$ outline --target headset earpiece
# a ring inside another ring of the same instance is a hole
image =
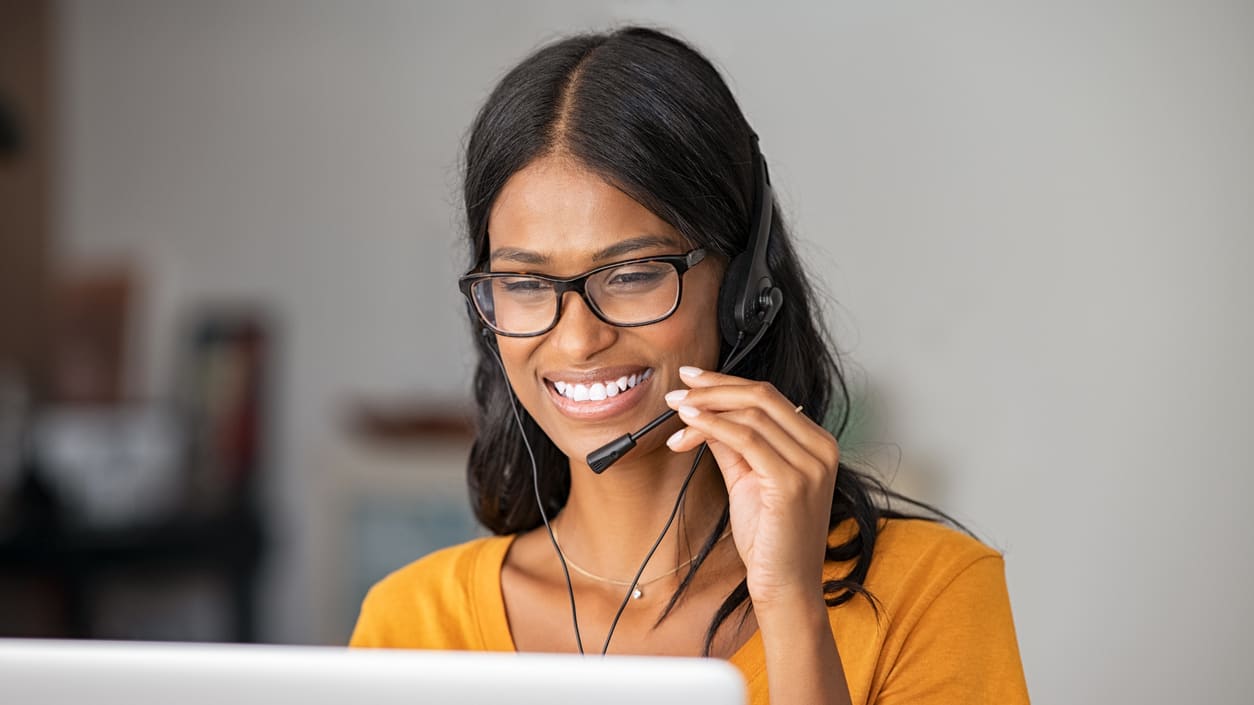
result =
[[[755,181],[755,193],[751,221],[750,240],[745,250],[731,260],[724,276],[718,306],[720,330],[725,341],[734,347],[740,340],[750,338],[773,320],[783,302],[782,293],[774,285],[767,264],[767,253],[773,216],[773,199],[766,162],[758,147],[758,139],[755,133],[752,140]]]
[[[747,325],[744,319],[746,285],[749,279],[749,269],[752,263],[752,255],[746,251],[736,256],[729,264],[724,276],[718,306],[719,327],[724,341],[729,345],[736,345],[741,331],[746,331]]]

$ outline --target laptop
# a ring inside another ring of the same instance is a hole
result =
[[[0,639],[0,700],[27,705],[265,705],[290,702],[306,705],[418,705],[556,705],[562,703],[595,703],[599,705],[745,705],[747,696],[742,676],[729,662],[715,659],[630,656],[587,657],[575,655],[349,649],[331,647]]]

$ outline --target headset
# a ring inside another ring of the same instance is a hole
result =
[[[782,308],[784,301],[783,293],[774,283],[767,264],[767,253],[773,217],[773,197],[766,160],[760,152],[757,133],[751,133],[755,190],[748,247],[731,260],[723,278],[717,308],[721,336],[730,347],[727,359],[720,367],[720,373],[729,373],[756,347]],[[479,329],[489,351],[498,363],[510,394],[511,408],[532,465],[533,484],[540,513],[564,572],[569,595],[576,642],[580,654],[584,653],[569,570],[563,553],[556,539],[539,493],[538,468],[503,362],[497,350],[492,332],[485,326]],[[667,521],[652,547],[640,565],[609,628],[601,653],[606,655],[615,628],[651,558],[672,524],[684,499],[688,486],[708,447],[704,442],[699,448]],[[593,471],[599,475],[634,447],[638,439],[653,430],[672,417],[677,411],[669,409],[633,433],[626,434],[587,455],[586,460]]]
[[[782,307],[784,300],[781,290],[774,285],[767,263],[767,252],[773,217],[773,198],[767,166],[758,146],[757,133],[751,136],[756,185],[749,247],[732,259],[724,275],[718,302],[719,327],[724,340],[732,347],[727,360],[720,367],[720,373],[730,372],[759,342]],[[669,409],[633,433],[626,434],[587,454],[586,461],[593,471],[599,475],[634,447],[637,440],[671,418],[677,411]],[[747,336],[750,342],[741,350],[740,345]]]

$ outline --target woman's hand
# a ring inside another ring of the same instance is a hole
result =
[[[839,454],[838,444],[831,434],[805,416],[771,384],[683,366],[680,376],[691,389],[671,391],[665,398],[688,426],[666,441],[672,450],[685,453],[706,441],[721,470],[728,490],[733,539],[747,572],[747,585],[757,611],[778,604],[806,604],[821,596],[822,571]]]

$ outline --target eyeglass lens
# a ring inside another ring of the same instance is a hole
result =
[[[657,321],[671,314],[677,305],[680,289],[680,278],[676,267],[666,262],[643,262],[626,264],[600,271],[588,278],[585,288],[588,297],[605,320],[618,325],[637,325]],[[543,331],[553,324],[558,314],[559,300],[554,283],[534,276],[512,275],[478,280],[472,288],[475,304],[488,323],[501,332],[523,335]]]

